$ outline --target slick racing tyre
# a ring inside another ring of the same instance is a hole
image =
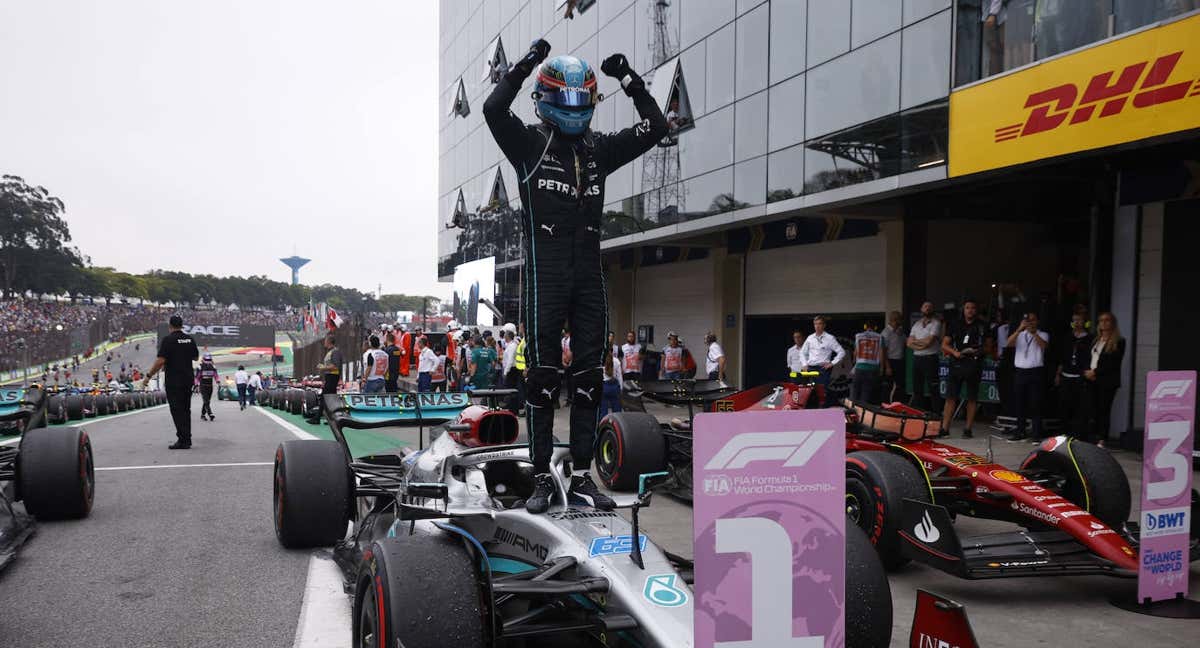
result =
[[[82,396],[83,404],[83,416],[86,418],[93,418],[98,415],[96,402],[98,398],[97,396],[90,394],[86,394]]]
[[[289,389],[289,406],[288,411],[293,414],[302,414],[304,405],[303,401],[305,394],[304,390],[296,389]]]
[[[302,414],[306,417],[312,417],[317,415],[319,411],[319,402],[320,396],[317,392],[310,390],[305,390],[303,394],[302,405],[303,403]]]
[[[595,464],[597,475],[608,488],[617,491],[637,491],[640,474],[659,472],[667,469],[667,443],[655,416],[638,412],[619,412],[610,414],[601,421],[597,436]]]
[[[40,520],[83,518],[89,514],[94,500],[94,464],[91,445],[86,432],[76,427],[42,429],[23,436],[20,444],[16,471],[18,496],[23,500],[27,512]]]
[[[256,400],[258,405],[263,406],[267,406],[271,405],[273,392],[264,390],[256,393]]]
[[[905,458],[879,451],[851,452],[846,458],[846,509],[848,518],[865,532],[870,542],[874,545],[884,567],[890,571],[898,568],[910,561],[901,554],[902,540],[898,533],[903,522],[903,500],[910,499],[931,503],[929,487],[919,468]]]
[[[48,397],[47,402],[47,418],[50,423],[55,424],[65,423],[67,418],[65,403],[66,396],[62,394],[55,394]]]
[[[1023,470],[1043,470],[1063,479],[1063,487],[1058,494],[1089,512],[1113,529],[1120,530],[1129,518],[1131,507],[1131,491],[1126,474],[1116,460],[1105,450],[1089,443],[1064,437],[1054,437],[1046,441],[1027,457],[1022,464]]]
[[[358,648],[442,648],[448,646],[459,648],[482,648],[485,644],[484,615],[475,561],[464,549],[461,539],[439,532],[423,531],[419,525],[416,532],[374,542],[364,553],[357,584],[353,616],[353,647]]]
[[[82,395],[76,394],[66,395],[65,405],[68,420],[74,421],[83,419],[84,415],[84,399]]]
[[[341,446],[336,441],[314,440],[293,440],[282,443],[277,449],[274,467],[274,525],[279,542],[286,548],[304,548],[330,546],[345,536],[354,501],[353,477]]]
[[[846,544],[845,641],[846,648],[885,646],[890,645],[893,613],[891,592],[885,569],[878,554],[863,531],[848,518],[846,528]]]

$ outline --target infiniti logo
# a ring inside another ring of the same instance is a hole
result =
[[[915,536],[924,543],[931,544],[936,543],[940,538],[940,532],[934,524],[927,510],[926,510],[921,520],[914,529]]]

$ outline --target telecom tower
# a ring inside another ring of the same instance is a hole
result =
[[[645,216],[658,225],[678,222],[683,193],[679,183],[680,167],[680,157],[677,139],[669,135],[659,146],[643,155],[643,175],[644,189],[649,188],[645,201]],[[675,83],[675,79],[659,79],[660,76],[674,73],[669,69],[663,68],[662,64],[678,54],[678,40],[672,29],[671,18],[675,18],[674,29],[678,29],[678,17],[671,9],[671,0],[652,0],[648,8],[651,32],[650,36],[653,64],[657,70],[652,83]],[[677,91],[673,91],[668,96],[668,104]],[[667,110],[667,106],[660,106],[663,110]]]
[[[310,259],[302,258],[295,255],[287,258],[282,258],[279,260],[291,269],[291,285],[299,285],[298,273],[300,268],[310,262]]]

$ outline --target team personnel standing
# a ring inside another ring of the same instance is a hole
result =
[[[1057,371],[1056,384],[1059,388],[1059,413],[1066,426],[1067,435],[1083,440],[1087,438],[1087,424],[1090,413],[1090,404],[1088,396],[1088,386],[1083,374],[1090,368],[1091,349],[1093,344],[1093,339],[1086,327],[1086,313],[1076,312],[1071,319],[1071,336],[1063,350],[1063,357]]]
[[[194,378],[192,362],[199,358],[199,352],[194,339],[182,331],[183,321],[179,315],[172,315],[169,320],[169,333],[161,341],[155,361],[142,382],[142,388],[147,387],[151,378],[161,370],[165,373],[165,389],[170,411],[176,428],[177,440],[174,444],[168,445],[169,449],[189,449],[192,443],[190,423],[190,401]]]
[[[988,327],[977,315],[978,304],[974,299],[966,299],[963,304],[963,316],[951,323],[942,341],[942,352],[951,358],[943,410],[942,435],[947,437],[962,389],[965,385],[967,403],[966,426],[963,432],[963,438],[972,438],[981,376],[985,342],[989,335]]]
[[[1095,427],[1095,437],[1097,445],[1104,447],[1109,437],[1112,405],[1117,391],[1120,387],[1120,370],[1126,347],[1126,341],[1121,335],[1116,318],[1111,312],[1102,312],[1097,319],[1098,328],[1096,338],[1092,346],[1089,368],[1085,373],[1085,379],[1090,383],[1090,398],[1093,408],[1092,416]]]
[[[418,359],[418,376],[417,391],[420,393],[426,393],[432,391],[432,383],[433,373],[437,367],[438,357],[428,346],[428,341],[425,336],[417,338],[416,344]]]
[[[388,393],[395,393],[399,392],[399,387],[398,383],[400,363],[404,353],[396,343],[395,334],[389,331],[385,337],[385,345],[383,350],[387,355],[388,359],[384,390]]]
[[[554,443],[552,402],[557,401],[562,375],[554,337],[569,317],[574,337],[571,391],[574,404],[569,422],[573,473],[568,498],[603,509],[613,508],[614,502],[600,492],[590,477],[603,377],[602,362],[607,313],[600,248],[600,233],[606,176],[653,148],[668,132],[663,113],[623,54],[613,54],[602,63],[602,72],[617,79],[633,102],[642,122],[637,125],[612,134],[595,133],[588,127],[599,98],[596,77],[587,63],[569,55],[543,62],[551,50],[548,42],[540,40],[501,78],[483,105],[484,117],[498,145],[521,178],[526,271],[529,282],[528,312],[524,319],[531,333],[528,403],[531,453],[536,475],[534,491],[525,504],[530,513],[545,513],[556,490],[548,469]],[[510,109],[524,82],[540,64],[533,95],[540,123],[526,126]]]
[[[832,367],[841,362],[845,355],[845,350],[833,335],[826,333],[826,320],[824,316],[819,315],[813,318],[814,333],[805,339],[801,348],[801,371],[815,370],[819,375],[813,379],[814,384],[824,386],[824,402],[820,405],[827,408],[831,401],[828,387],[830,383]]]
[[[921,304],[921,318],[912,326],[907,342],[907,347],[913,350],[913,364],[911,390],[913,405],[934,412],[939,410],[940,397],[939,390],[939,366],[938,355],[941,343],[941,322],[934,317],[934,307],[932,302],[926,301]]]
[[[804,370],[801,352],[805,338],[804,334],[800,330],[795,330],[792,335],[794,344],[786,350],[786,361],[788,369],[789,379],[792,383],[799,383],[801,378],[801,372]]]
[[[885,340],[876,330],[876,323],[872,321],[867,323],[865,330],[855,335],[854,344],[854,364],[850,398],[853,402],[877,403],[881,370],[885,373],[890,373],[889,365],[885,350]]]
[[[388,354],[381,350],[379,336],[372,335],[369,339],[369,347],[364,353],[362,361],[363,371],[363,378],[362,393],[379,393],[384,391],[389,359]]]
[[[211,406],[211,399],[215,380],[219,379],[211,354],[205,353],[199,366],[196,371],[196,379],[202,399],[202,405],[201,420],[215,420]]]
[[[724,351],[717,341],[716,335],[711,332],[707,333],[705,338],[707,350],[706,359],[706,372],[709,380],[725,380],[725,371],[726,359]]]
[[[261,371],[257,371],[249,377],[246,388],[247,403],[253,407],[256,403],[256,395],[259,390],[263,388],[263,379]]]
[[[308,419],[308,423],[319,423],[320,417],[324,410],[324,395],[338,394],[338,388],[341,377],[341,368],[344,363],[343,354],[336,344],[336,335],[331,332],[326,335],[323,344],[326,351],[322,361],[316,368],[322,378],[322,397],[318,402],[318,410],[312,418]]]
[[[249,379],[249,375],[245,370],[244,365],[239,365],[234,377],[236,388],[237,390],[240,409],[244,410],[246,406],[247,392],[247,384]]]
[[[447,369],[446,371],[447,360],[444,349],[439,345],[434,351],[436,362],[430,376],[431,386],[431,391],[436,392],[443,392],[447,391]]]
[[[676,380],[684,378],[685,348],[681,343],[678,335],[674,330],[667,333],[668,345],[662,350],[662,359],[660,371],[663,379]]]
[[[643,364],[643,350],[642,345],[637,342],[635,332],[631,330],[626,333],[626,341],[620,348],[620,353],[622,365],[622,382],[635,381],[641,380]]]
[[[1042,403],[1045,387],[1045,367],[1044,358],[1046,349],[1049,343],[1049,334],[1038,329],[1038,314],[1032,311],[1027,313],[1017,329],[1008,336],[1005,345],[1014,347],[1014,384],[1017,418],[1017,427],[1010,439],[1015,441],[1027,438],[1026,425],[1028,419],[1032,418],[1032,433],[1034,441],[1039,441],[1043,438]]]
[[[491,389],[493,382],[494,368],[497,358],[495,349],[485,344],[481,336],[477,336],[471,341],[474,347],[470,356],[469,371],[473,387],[477,389]]]
[[[888,362],[889,374],[892,379],[892,387],[889,393],[883,395],[884,400],[890,402],[906,401],[906,366],[905,359],[906,339],[903,329],[902,317],[900,311],[890,311],[887,316],[887,323],[881,333],[884,343],[884,348]]]

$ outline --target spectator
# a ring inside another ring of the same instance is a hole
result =
[[[904,333],[901,313],[897,311],[890,311],[887,315],[887,323],[881,334],[887,359],[888,370],[887,375],[891,376],[892,388],[883,396],[883,400],[890,402],[903,402],[907,400],[906,393],[906,365],[905,360],[906,338]]]
[[[942,352],[951,358],[943,409],[942,436],[948,436],[951,424],[963,387],[966,388],[967,411],[966,426],[963,432],[963,438],[972,438],[982,369],[983,348],[989,332],[984,322],[977,317],[978,303],[973,299],[966,299],[963,303],[963,317],[952,322],[942,340]]]
[[[1104,447],[1109,437],[1110,429],[1112,404],[1117,391],[1120,387],[1120,370],[1126,347],[1126,341],[1122,336],[1115,316],[1110,312],[1102,312],[1097,321],[1097,334],[1091,349],[1090,364],[1083,377],[1090,383],[1090,400],[1093,406],[1092,417],[1094,424],[1094,434],[1090,435],[1088,440],[1095,439],[1098,446]]]
[[[244,365],[239,365],[234,377],[235,384],[238,395],[240,409],[244,410],[246,406],[247,394],[247,386],[249,378],[249,374],[245,370]]]
[[[890,371],[887,357],[885,353],[885,343],[882,335],[877,332],[877,324],[873,321],[868,321],[863,332],[856,334],[854,341],[854,356],[853,379],[851,384],[850,401],[874,404],[878,402],[877,396],[880,384],[880,376],[881,370],[886,373]]]
[[[717,341],[716,335],[709,331],[706,336],[705,340],[707,348],[706,363],[706,372],[709,380],[725,380],[725,373],[726,357],[724,351]]]
[[[162,338],[155,362],[143,380],[141,387],[145,388],[154,374],[161,370],[166,374],[165,389],[171,413],[176,429],[177,441],[169,446],[169,449],[189,449],[192,444],[190,421],[190,402],[194,377],[192,362],[199,358],[198,349],[193,338],[182,331],[183,321],[179,315],[172,315],[169,321],[169,334]]]
[[[828,386],[830,382],[832,367],[841,362],[845,355],[845,350],[833,335],[826,333],[826,317],[819,315],[813,318],[814,333],[805,339],[801,348],[801,371],[815,370],[818,374],[813,383],[821,388],[823,395],[821,406],[828,407],[830,402]]]
[[[494,348],[485,345],[481,336],[476,336],[472,341],[473,348],[471,352],[469,367],[470,381],[472,386],[476,389],[491,389],[495,365],[497,357]]]
[[[431,384],[431,391],[436,392],[443,392],[447,391],[447,373],[446,369],[447,359],[445,354],[445,350],[440,344],[435,350],[436,362],[430,378]]]
[[[621,355],[622,357],[621,344],[617,341],[615,332],[610,330],[607,335],[606,344],[606,352],[607,358],[606,362],[611,362],[613,365],[613,373],[620,385],[623,380]]]
[[[1017,416],[1017,428],[1009,438],[1015,441],[1027,438],[1026,425],[1028,419],[1032,418],[1032,433],[1034,441],[1040,441],[1043,437],[1042,413],[1041,409],[1045,386],[1044,380],[1045,374],[1044,358],[1046,349],[1049,343],[1049,334],[1038,329],[1039,320],[1037,312],[1029,311],[1025,316],[1016,330],[1011,333],[1005,343],[1014,347],[1014,392]]]
[[[388,359],[384,390],[388,393],[396,393],[400,392],[398,383],[400,363],[404,353],[396,343],[395,333],[388,331],[385,337],[385,345],[383,349]]]
[[[1085,372],[1090,369],[1090,355],[1093,339],[1086,327],[1086,313],[1076,312],[1071,317],[1071,337],[1063,349],[1063,357],[1057,371],[1055,383],[1059,388],[1059,414],[1066,426],[1067,435],[1083,440],[1088,437],[1087,424],[1091,409],[1088,397],[1088,384],[1084,377]]]
[[[678,380],[684,378],[684,353],[685,349],[680,342],[678,334],[674,331],[669,331],[667,335],[668,345],[662,352],[662,361],[660,370],[662,378],[668,380]]]
[[[432,381],[433,373],[437,367],[438,357],[428,345],[428,338],[421,336],[416,339],[416,346],[418,358],[418,374],[417,391],[420,393],[427,393],[432,391]]]
[[[256,395],[259,390],[263,388],[263,377],[261,371],[256,371],[254,374],[250,375],[246,386],[246,393],[247,403],[252,406],[256,406]]]
[[[913,350],[913,378],[912,383],[913,405],[929,411],[935,412],[940,410],[938,351],[942,337],[941,332],[941,322],[934,317],[934,307],[932,302],[926,301],[921,304],[921,318],[913,325],[907,340],[907,347]]]
[[[635,381],[640,381],[643,365],[643,347],[636,339],[636,333],[632,330],[628,330],[626,336],[626,341],[620,348],[622,382]]]
[[[389,356],[380,347],[380,341],[377,335],[371,335],[368,340],[369,347],[363,354],[363,378],[362,393],[382,393],[385,388]]]
[[[797,330],[792,333],[793,346],[789,347],[786,353],[786,357],[789,374],[789,379],[792,383],[799,384],[801,381],[801,372],[804,371],[801,350],[802,352],[805,336],[801,331]]]
[[[620,400],[621,386],[616,376],[613,360],[611,353],[607,352],[604,354],[603,371],[604,376],[603,380],[601,400],[598,410],[598,416],[602,419],[610,412],[618,412],[622,411]]]

